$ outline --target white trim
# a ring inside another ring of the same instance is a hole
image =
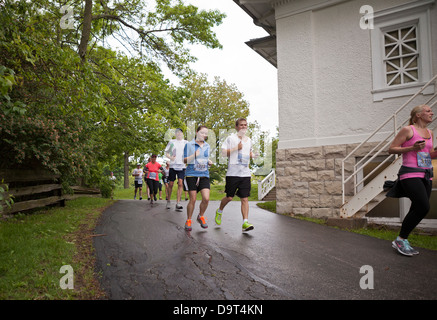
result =
[[[418,83],[414,83],[396,86],[396,87],[383,88],[374,90],[371,91],[373,95],[373,101],[381,101],[384,99],[394,97],[410,96],[414,94],[422,87],[427,83],[425,82]],[[434,86],[428,86],[421,94],[426,95],[434,94]]]
[[[419,12],[430,9],[430,8],[435,2],[435,0],[421,0],[414,2],[405,4],[395,7],[382,10],[375,12],[373,16],[374,20],[378,20],[382,21],[390,19],[391,20],[393,15],[404,16],[410,14]]]
[[[397,217],[390,218],[386,217],[366,217],[369,224],[370,223],[381,224],[386,225],[390,225],[399,227],[403,224],[402,223],[401,219]],[[423,219],[418,225],[416,228],[428,229],[433,229],[437,228],[437,219]]]
[[[367,132],[366,134],[354,135],[347,135],[324,137],[307,138],[301,139],[279,140],[278,145],[278,149],[282,149],[310,147],[322,146],[329,145],[340,145],[357,143],[358,144],[360,143],[370,135]],[[373,137],[369,142],[380,141],[385,139],[391,132],[380,132]]]
[[[275,9],[275,16],[277,20],[299,14],[304,12],[311,11],[319,10],[345,2],[349,1],[351,0],[310,0],[300,1],[284,0],[280,0],[272,3],[272,4]]]

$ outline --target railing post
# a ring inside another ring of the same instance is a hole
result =
[[[342,204],[346,203],[345,202],[345,173],[344,162],[344,158],[342,161]]]

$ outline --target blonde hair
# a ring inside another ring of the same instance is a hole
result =
[[[409,125],[413,125],[417,120],[417,114],[421,113],[426,105],[419,105],[415,107],[411,110],[410,116]]]

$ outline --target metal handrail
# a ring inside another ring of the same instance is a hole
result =
[[[345,204],[345,184],[354,177],[354,194],[356,194],[357,187],[361,184],[370,176],[380,168],[392,155],[389,156],[380,164],[358,182],[357,181],[357,175],[361,169],[371,162],[376,157],[390,144],[390,140],[374,154],[372,153],[391,137],[395,137],[399,129],[403,127],[408,120],[403,121],[401,125],[398,125],[397,118],[399,113],[408,105],[431,84],[437,79],[437,74],[432,79],[427,82],[420,90],[411,97],[374,131],[362,142],[351,151],[342,161],[342,203]],[[391,121],[393,121],[393,129],[386,138],[381,141],[366,154],[358,163],[354,165],[354,172],[345,180],[345,163],[352,155],[386,126]],[[429,103],[437,96],[436,92],[425,104],[429,105]],[[364,160],[373,154],[373,156],[363,164]],[[437,101],[430,105],[431,109],[437,102]],[[395,154],[395,158],[399,157]]]

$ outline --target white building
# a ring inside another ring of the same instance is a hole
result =
[[[368,172],[375,162],[381,162],[387,154],[383,151],[362,168],[354,169],[354,165],[375,145],[375,141],[381,141],[407,118],[412,107],[427,102],[437,91],[434,81],[396,116],[395,126],[392,120],[352,155],[347,156],[357,145],[361,143],[413,95],[437,74],[437,11],[435,0],[266,0],[233,0],[253,18],[255,24],[265,29],[271,36],[252,40],[246,43],[278,69],[279,127],[279,141],[277,153],[277,212],[288,214],[300,214],[323,217],[354,216],[356,211],[345,213],[340,210],[344,202],[349,202],[369,181],[359,182],[360,178]],[[342,183],[349,175],[354,175],[347,183]],[[342,162],[344,162],[344,176],[342,176]],[[394,215],[399,217],[399,209]]]

